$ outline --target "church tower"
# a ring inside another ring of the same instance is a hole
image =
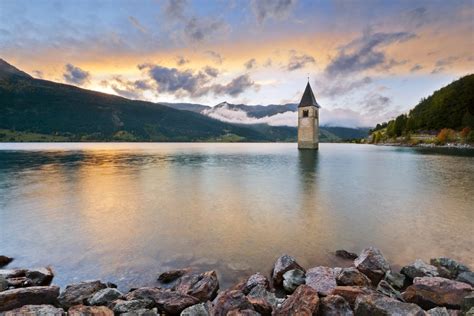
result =
[[[318,149],[319,139],[319,110],[320,106],[317,102],[315,98],[309,82],[308,81],[306,88],[304,92],[301,100],[298,106],[298,149]]]

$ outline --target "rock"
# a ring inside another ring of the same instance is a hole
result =
[[[430,260],[431,265],[437,267],[441,277],[452,279],[455,279],[460,273],[465,272],[470,272],[470,269],[466,266],[452,259],[444,257],[439,257],[441,258],[434,258]]]
[[[12,260],[13,262],[13,258],[8,257],[3,255],[0,255],[0,267],[1,267],[8,265]]]
[[[159,316],[158,309],[156,308],[152,308],[154,309],[140,309],[125,313],[120,314],[120,316]]]
[[[276,309],[273,315],[277,316],[290,315],[309,316],[318,314],[319,305],[319,301],[318,294],[315,289],[307,285],[300,285],[290,297],[286,299],[280,307]]]
[[[274,285],[278,286],[282,286],[283,280],[283,274],[288,271],[290,270],[297,269],[304,271],[305,271],[296,261],[296,259],[291,256],[285,254],[278,258],[274,265],[272,273],[272,278]]]
[[[179,314],[185,309],[190,306],[197,304],[200,302],[198,298],[185,294],[173,291],[166,290],[162,291],[160,295],[155,302],[158,305],[159,309],[169,314]]]
[[[384,296],[380,294],[372,294],[370,295],[361,295],[356,299],[355,306],[354,314],[358,316],[385,315],[393,315],[420,316],[424,316],[425,312],[418,306],[414,304],[401,302],[395,299]]]
[[[297,269],[293,269],[288,271],[283,274],[283,286],[286,292],[293,293],[296,288],[300,285],[305,283],[305,272],[301,270]]]
[[[357,297],[361,295],[367,295],[376,292],[372,290],[371,289],[353,286],[337,286],[333,291],[333,295],[338,295],[342,297],[349,303],[352,308],[354,308]]]
[[[448,308],[459,309],[461,306],[462,301],[464,297],[472,293],[473,289],[470,285],[461,282],[439,277],[420,277],[414,279],[413,285],[409,286],[402,295],[405,301],[417,304],[425,309],[430,309],[439,306],[443,306]]]
[[[378,285],[376,289],[377,291],[386,296],[397,299],[397,300],[404,301],[402,297],[400,292],[396,290],[389,284],[385,280],[381,280]]]
[[[69,308],[68,313],[69,316],[112,316],[114,315],[113,311],[108,308],[104,306],[90,306],[80,305],[76,305]]]
[[[254,310],[253,306],[245,295],[241,291],[235,290],[225,291],[218,295],[215,301],[214,308],[214,316],[223,316],[228,315],[229,312],[234,311],[250,310]]]
[[[371,282],[369,278],[364,274],[357,269],[353,267],[349,267],[351,268],[343,268],[339,274],[337,276],[336,281],[337,285],[346,286],[370,286]]]
[[[79,305],[85,303],[87,299],[91,297],[97,292],[102,289],[106,288],[106,284],[105,284],[100,281],[96,280],[97,281],[86,281],[73,284],[66,286],[65,290],[61,293],[58,299],[60,304],[66,309],[74,305]]]
[[[319,295],[326,296],[332,294],[332,292],[337,285],[334,271],[332,268],[320,266],[321,267],[315,267],[307,270],[306,275],[306,284],[310,286],[317,291]]]
[[[260,316],[260,313],[257,312],[253,310],[247,309],[245,310],[233,310],[228,313],[227,316]]]
[[[431,309],[427,311],[427,314],[431,316],[450,316],[450,315],[445,307],[438,307]]]
[[[28,280],[27,281],[28,286],[43,286],[50,285],[53,279],[54,275],[53,270],[49,267],[43,267],[45,268],[40,268],[29,270],[26,271],[25,276]]]
[[[8,283],[9,287],[17,288],[22,287],[27,287],[28,285],[28,279],[25,277],[17,277],[13,278],[10,278],[6,279],[7,283]]]
[[[256,274],[251,275],[246,282],[242,290],[244,294],[248,294],[255,286],[260,285],[264,286],[267,290],[269,287],[269,282],[267,278],[263,275],[260,273],[254,273]]]
[[[219,286],[217,275],[215,271],[209,271],[199,274],[186,275],[179,279],[178,283],[174,288],[177,292],[188,295],[198,298],[201,302],[205,302],[213,299],[216,297]]]
[[[471,293],[463,298],[463,300],[461,304],[461,310],[465,313],[466,313],[473,308],[474,308],[474,293]]]
[[[58,316],[65,315],[65,311],[61,308],[57,308],[52,305],[26,305],[19,308],[8,311],[3,314],[5,316],[12,316],[27,315],[32,316],[51,315]]]
[[[9,284],[7,280],[4,277],[0,276],[0,292],[1,292],[8,289],[9,288]]]
[[[28,270],[24,269],[0,269],[0,276],[6,279],[13,278],[21,277],[25,277],[26,271]]]
[[[261,299],[266,301],[266,302],[272,306],[272,309],[274,309],[283,303],[284,299],[282,298],[277,298],[275,294],[275,293],[268,291],[263,285],[259,285],[255,287],[254,287],[251,291],[247,296],[248,299],[252,302],[256,302]]]
[[[153,287],[144,287],[136,289],[135,289],[125,295],[125,299],[128,300],[147,299],[156,302],[159,298],[161,294],[164,290],[159,288]]]
[[[384,277],[384,280],[389,284],[396,289],[400,290],[404,288],[406,280],[406,276],[400,273],[389,271],[387,271]]]
[[[338,257],[349,260],[354,260],[358,258],[358,255],[354,253],[346,251],[347,250],[336,250],[335,255]]]
[[[181,312],[180,316],[211,316],[212,311],[212,307],[209,301],[206,303],[201,303],[188,307]]]
[[[4,311],[14,309],[20,307],[24,305],[32,305],[53,304],[56,302],[59,294],[59,287],[55,286],[33,286],[33,287],[13,289],[0,292],[0,311]]]
[[[380,280],[384,277],[385,273],[390,270],[390,266],[388,262],[385,258],[380,250],[374,247],[364,248],[358,258],[354,260],[354,264],[356,268],[367,276],[371,281],[374,286],[376,286]]]
[[[474,272],[462,272],[457,276],[456,281],[463,282],[469,284],[474,287]]]
[[[89,305],[107,305],[123,296],[123,294],[115,288],[106,288],[101,290],[100,290],[95,293],[87,300]]]
[[[266,300],[262,298],[260,298],[248,297],[249,302],[251,303],[255,311],[262,315],[266,316],[270,316],[271,315],[273,310],[273,306]]]
[[[352,316],[353,312],[348,302],[342,297],[338,295],[330,295],[325,297],[320,300],[319,315],[330,316]]]
[[[113,302],[112,302],[110,306],[113,310],[113,312],[120,314],[123,313],[127,313],[145,309],[152,308],[154,305],[154,301],[153,301],[149,299],[138,299],[128,300],[126,301],[124,300],[119,299]]]
[[[177,269],[171,270],[161,273],[158,277],[158,281],[165,283],[169,283],[176,280],[184,275],[190,271],[189,267],[185,269]]]
[[[412,263],[412,264],[405,266],[401,269],[401,273],[406,276],[411,280],[412,280],[417,277],[435,277],[439,275],[438,270],[435,266],[428,264],[423,261],[419,259]]]

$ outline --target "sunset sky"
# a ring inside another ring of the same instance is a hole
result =
[[[261,104],[298,103],[309,75],[316,97],[323,108],[321,116],[326,123],[359,126],[369,126],[410,109],[424,96],[460,77],[474,71],[474,1],[305,1],[301,0],[167,1],[148,0],[138,1],[111,0],[107,1],[46,1],[0,0],[0,57],[35,77],[72,84],[85,88],[116,94],[129,98],[163,102],[188,102],[212,105],[225,101],[232,103]]]

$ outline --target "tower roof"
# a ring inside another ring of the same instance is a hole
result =
[[[301,100],[298,106],[298,107],[315,106],[315,107],[320,108],[320,106],[317,102],[315,98],[309,82],[308,82],[304,92]]]

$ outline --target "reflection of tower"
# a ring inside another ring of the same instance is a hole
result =
[[[319,137],[319,109],[320,107],[315,98],[310,85],[308,82],[299,105],[298,108],[298,149],[318,149]]]
[[[311,150],[298,151],[299,165],[298,165],[300,180],[304,191],[308,191],[312,190],[315,184],[317,175],[318,161],[318,152]]]

